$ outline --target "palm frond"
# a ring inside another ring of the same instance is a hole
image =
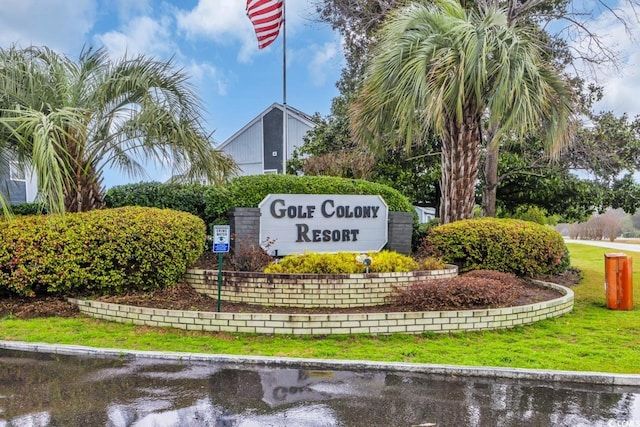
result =
[[[114,167],[132,176],[144,175],[143,164],[149,160],[172,166],[182,175],[205,177],[212,182],[220,182],[238,169],[235,163],[223,153],[212,148],[211,136],[203,130],[202,103],[188,80],[188,76],[170,61],[164,62],[143,55],[112,60],[103,49],[84,48],[77,63],[44,47],[32,47],[25,49],[0,49],[0,118],[0,138],[33,163],[39,179],[39,188],[51,196],[52,212],[57,211],[65,192],[85,191],[76,184],[83,181],[83,187],[99,185],[105,167]],[[96,188],[86,189],[96,195]]]

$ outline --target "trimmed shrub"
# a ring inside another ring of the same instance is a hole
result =
[[[276,264],[269,265],[264,271],[268,273],[313,274],[361,274],[367,272],[364,264],[356,260],[357,254],[348,252],[339,252],[337,253],[308,253],[301,255],[290,255],[283,258]],[[392,251],[382,251],[380,252],[366,254],[373,259],[369,268],[369,273],[388,272],[405,272],[417,270],[420,265],[410,257]]]
[[[190,265],[195,262],[202,252],[205,239],[205,227],[201,220],[187,213],[153,208],[129,207],[58,216],[28,216],[6,221],[0,229],[0,288],[11,295],[30,296],[45,294],[114,294],[142,290],[150,290],[175,284]]]
[[[150,182],[117,186],[109,189],[105,197],[106,207],[140,206],[165,208],[188,212],[201,218],[207,225],[228,223],[227,212],[236,207],[256,208],[268,194],[341,194],[380,195],[388,205],[390,211],[415,212],[409,200],[396,190],[386,185],[366,181],[335,177],[282,175],[253,175],[234,178],[225,187],[194,184],[185,184]]]
[[[556,225],[558,219],[553,216],[549,216],[545,209],[534,205],[521,205],[516,208],[514,212],[510,213],[506,213],[499,215],[500,217],[524,220],[525,221],[529,221],[544,225]]]
[[[205,191],[215,193],[221,191],[216,187],[207,186],[199,184],[181,184],[175,183],[141,182],[142,183],[124,185],[113,187],[108,190],[105,199],[106,206],[110,208],[129,206],[135,206],[154,207],[164,209],[171,209],[190,213],[202,219],[208,225],[212,224],[215,219],[205,215],[206,208],[204,198]]]
[[[500,282],[510,286],[518,286],[520,283],[520,279],[515,275],[511,273],[506,273],[498,271],[492,270],[475,270],[469,272],[464,275],[465,278],[477,278],[488,279]]]
[[[559,272],[559,268],[564,268],[568,261],[566,257],[567,249],[562,236],[555,230],[532,222],[510,219],[483,218],[455,222],[432,228],[419,249],[423,253],[430,253],[442,257],[446,262],[458,265],[461,272],[480,269],[501,271],[522,276],[532,276]]]
[[[226,219],[227,212],[231,209],[237,207],[255,208],[269,194],[339,194],[380,195],[388,205],[390,211],[410,212],[415,214],[414,208],[405,196],[396,190],[386,185],[360,180],[323,176],[311,176],[277,175],[256,175],[239,177],[230,181],[223,192],[210,186],[205,192],[206,215],[211,218],[218,218],[218,221]]]
[[[452,278],[416,283],[404,289],[395,289],[390,297],[390,303],[401,305],[411,310],[419,311],[467,309],[486,307],[497,307],[508,306],[518,298],[519,293],[514,281],[499,275],[494,275],[490,272],[486,272],[485,277],[474,276],[470,273]],[[514,280],[516,276],[511,276]]]
[[[11,211],[14,215],[33,215],[46,214],[47,212],[45,204],[41,203],[31,203],[22,203],[9,206]]]

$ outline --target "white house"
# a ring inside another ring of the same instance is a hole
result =
[[[219,148],[229,154],[236,162],[240,169],[240,175],[251,175],[275,173],[283,173],[284,159],[290,159],[294,149],[302,145],[305,134],[315,126],[311,116],[287,105],[287,143],[285,148],[283,136],[284,121],[283,116],[284,108],[282,104],[274,103],[221,144]]]
[[[18,162],[10,160],[6,163],[0,165],[0,191],[5,199],[11,204],[16,204],[35,201],[37,193],[37,181],[35,176],[31,173],[30,168],[21,166]],[[5,161],[2,157],[0,161]]]
[[[435,208],[431,207],[427,207],[415,206],[414,207],[415,210],[418,215],[419,223],[425,223],[430,221],[436,218],[436,212]]]

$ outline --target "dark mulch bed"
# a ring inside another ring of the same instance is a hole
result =
[[[102,301],[129,305],[178,310],[208,311],[213,312],[217,311],[217,300],[198,293],[186,284],[180,284],[175,286],[148,293],[139,293],[128,295],[104,297],[97,298]],[[39,297],[37,298],[0,298],[0,318],[11,317],[22,319],[41,317],[73,317],[79,314],[77,307],[61,298],[53,297]],[[278,312],[295,314],[304,313],[350,313],[373,312],[397,312],[406,310],[404,306],[388,305],[362,308],[310,309],[302,309],[254,306],[246,304],[223,302],[221,304],[221,312],[251,312],[274,313]],[[521,280],[520,296],[513,305],[523,305],[553,299],[559,296],[558,292],[540,287],[527,280]],[[576,284],[580,279],[579,274],[571,271],[559,276],[545,276],[538,279],[569,286]],[[466,307],[475,309],[484,307]],[[446,311],[449,307],[442,307]]]
[[[78,308],[64,299],[56,297],[37,297],[35,298],[0,298],[0,319],[7,318],[27,319],[41,317],[73,317],[80,314]]]
[[[182,284],[156,291],[155,293],[131,295],[102,297],[97,300],[113,303],[156,308],[182,310],[207,311],[217,311],[217,301],[213,298],[200,294],[188,285]],[[389,304],[369,307],[347,308],[287,308],[268,306],[258,306],[240,303],[233,303],[221,301],[221,312],[266,313],[289,313],[293,314],[314,313],[349,313],[380,312],[397,312],[408,311],[405,306]],[[557,298],[560,294],[556,291],[540,287],[526,280],[522,280],[519,296],[513,305],[523,305]],[[470,309],[487,308],[485,307],[464,307]],[[443,306],[441,310],[452,309]]]

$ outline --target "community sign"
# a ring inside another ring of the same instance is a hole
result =
[[[284,255],[308,252],[364,252],[381,250],[387,242],[388,234],[387,224],[388,218],[388,207],[380,195],[328,195],[306,194],[270,194],[259,204],[260,214],[260,240],[262,248],[273,255]]]

